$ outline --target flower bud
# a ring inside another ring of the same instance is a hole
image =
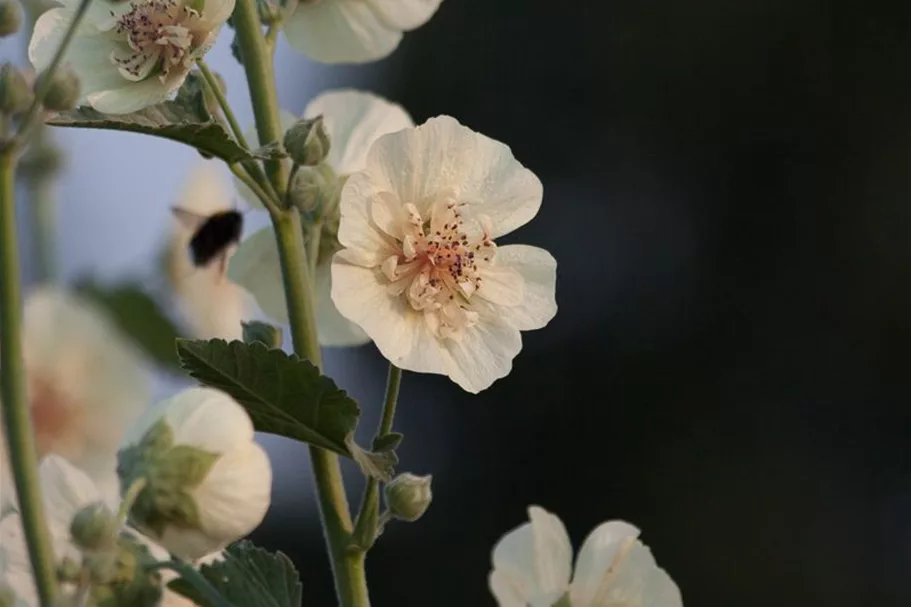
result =
[[[261,342],[270,348],[281,348],[283,339],[282,330],[277,327],[261,321],[251,321],[249,322],[242,322],[243,338],[245,343]]]
[[[330,140],[324,126],[322,116],[311,119],[300,119],[285,133],[283,141],[285,147],[294,163],[304,166],[315,166],[322,162],[328,154],[330,147]]]
[[[23,17],[23,11],[17,0],[0,0],[0,37],[5,37],[16,33],[22,25]]]
[[[324,211],[334,206],[339,194],[335,172],[328,164],[322,163],[317,166],[303,166],[296,171],[289,187],[288,196],[292,205],[303,213],[315,213],[322,215]]]
[[[432,475],[419,476],[408,473],[404,473],[397,476],[384,487],[384,491],[388,510],[393,517],[408,522],[413,522],[419,519],[427,510],[432,500],[431,484]]]
[[[10,114],[20,113],[28,109],[34,98],[33,94],[23,74],[10,63],[4,63],[0,70],[0,112]]]
[[[57,577],[58,581],[71,583],[76,582],[80,579],[82,572],[82,568],[79,562],[70,556],[66,556],[57,564]]]
[[[257,0],[256,4],[261,23],[264,25],[269,26],[277,22],[281,17],[281,7],[277,5],[269,0]]]
[[[61,66],[52,75],[50,85],[43,99],[43,106],[50,111],[64,111],[72,109],[77,105],[80,95],[80,85],[78,77],[73,69],[68,66]],[[35,85],[36,90],[41,87],[43,82],[47,77],[47,73],[45,72],[39,75]]]
[[[115,543],[118,530],[118,522],[116,517],[105,504],[98,502],[84,507],[75,514],[70,526],[70,533],[74,544],[86,550],[100,550],[111,547]]]
[[[122,534],[118,539],[114,550],[97,553],[89,553],[85,555],[85,566],[88,570],[92,584],[88,604],[100,606],[104,605],[140,607],[154,607],[160,605],[163,591],[161,574],[154,566],[157,560],[151,553],[148,547],[131,537]]]
[[[136,480],[145,478],[145,486],[138,494],[129,514],[131,523],[178,557],[195,560],[220,549],[251,532],[262,521],[270,502],[272,472],[265,450],[255,443],[252,421],[242,407],[225,393],[209,388],[198,387],[189,389],[155,405],[144,414],[127,434],[118,453],[118,474],[123,488],[131,487]]]

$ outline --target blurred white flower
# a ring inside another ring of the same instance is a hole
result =
[[[272,475],[270,462],[264,450],[255,442],[253,424],[244,409],[227,394],[208,388],[199,387],[186,390],[153,406],[129,431],[118,456],[118,471],[123,492],[141,477],[147,481],[130,512],[130,521],[144,533],[179,557],[195,560],[214,552],[247,535],[260,524],[270,504]]]
[[[103,495],[88,476],[61,457],[52,455],[43,459],[39,468],[39,474],[44,510],[56,562],[68,559],[80,564],[82,557],[79,548],[73,543],[70,533],[70,525],[75,515],[86,506],[103,502],[115,513],[117,506]],[[15,607],[38,607],[39,603],[31,572],[31,568],[21,519],[18,513],[12,513],[0,519],[0,588],[6,587],[14,592],[16,597]],[[164,588],[160,607],[190,607],[194,603]],[[168,553],[131,530],[126,530],[130,537],[149,548],[158,560],[167,560]],[[174,575],[163,571],[162,580],[165,585]],[[64,594],[72,593],[74,589],[64,583]]]
[[[394,51],[402,39],[403,32],[415,29],[426,23],[438,9],[442,0],[301,0],[284,26],[284,31],[290,45],[310,58],[323,63],[364,63],[384,58]]]
[[[73,294],[53,287],[40,287],[29,294],[24,302],[23,335],[24,362],[28,381],[28,395],[39,458],[51,453],[60,454],[86,472],[106,494],[116,495],[118,486],[114,463],[118,447],[126,429],[147,406],[149,397],[149,378],[141,355],[99,309]],[[5,450],[0,453],[0,473],[4,481],[0,486],[0,503],[13,500],[12,481]]]
[[[168,251],[168,274],[178,305],[194,337],[202,339],[222,338],[230,341],[242,339],[242,321],[246,315],[245,291],[224,276],[220,264],[215,263],[199,269],[193,264],[188,251],[189,244],[195,232],[175,218]],[[207,216],[232,208],[231,193],[221,176],[218,165],[213,162],[203,162],[193,169],[186,182],[175,206],[196,215]]]
[[[115,3],[104,0],[94,0],[67,51],[66,58],[80,79],[83,100],[99,111],[114,114],[133,112],[164,101],[180,87],[196,59],[203,56],[214,43],[221,27],[234,10],[234,0],[133,0]],[[75,14],[79,0],[62,0],[62,6],[45,12],[37,21],[29,46],[29,57],[38,72],[48,67]]]
[[[565,528],[559,518],[539,507],[529,507],[529,521],[509,532],[498,542],[493,551],[493,569],[490,575],[490,587],[500,607],[551,607],[568,597],[571,607],[683,607],[680,591],[668,574],[656,564],[650,550],[637,539],[640,532],[636,527],[621,521],[606,522],[595,528],[585,540],[577,558],[573,576],[572,547]]]
[[[322,114],[325,128],[330,138],[330,151],[325,161],[341,179],[365,167],[368,149],[380,136],[413,126],[411,118],[402,107],[370,93],[351,90],[338,90],[325,93],[315,98],[305,109],[303,118],[314,118]],[[241,243],[229,266],[228,276],[253,294],[262,310],[273,319],[285,325],[288,321],[277,245],[271,228],[266,228],[255,233]],[[326,346],[354,346],[366,343],[370,340],[360,327],[341,316],[331,300],[331,259],[338,247],[336,238],[337,222],[330,217],[326,223],[321,241],[321,250],[315,274],[317,323],[320,344]],[[251,191],[239,185],[238,190],[253,205],[259,206]],[[283,125],[286,130],[294,123],[294,117],[287,113],[283,118]]]
[[[556,262],[546,250],[522,245],[495,246],[494,239],[522,226],[534,217],[541,205],[542,185],[535,175],[515,160],[507,146],[466,128],[449,116],[440,116],[420,126],[384,136],[371,147],[365,170],[350,177],[341,191],[339,241],[344,248],[332,261],[332,299],[343,316],[358,324],[392,363],[407,370],[447,375],[468,392],[479,392],[510,372],[512,360],[522,348],[520,332],[544,327],[556,312],[555,292]]]

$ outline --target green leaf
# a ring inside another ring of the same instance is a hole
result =
[[[184,369],[200,382],[228,393],[246,409],[258,431],[275,434],[302,441],[351,458],[360,465],[365,474],[384,480],[391,477],[397,458],[394,452],[372,453],[356,445],[352,438],[361,412],[357,403],[308,361],[276,349],[270,349],[260,342],[246,344],[239,341],[226,342],[220,339],[207,341],[178,339],[177,350]]]
[[[137,284],[127,283],[109,287],[105,287],[88,280],[81,280],[74,286],[77,293],[93,302],[107,312],[115,323],[127,337],[131,338],[145,353],[157,363],[173,371],[181,371],[175,348],[175,341],[179,336],[176,326],[164,313],[155,301]]]
[[[224,560],[200,567],[199,572],[223,598],[236,607],[300,607],[302,600],[302,587],[299,576],[290,559],[281,552],[271,553],[243,539],[224,550]],[[204,607],[212,607],[212,603],[198,593],[194,586],[181,577],[167,584],[170,589]]]
[[[286,158],[289,156],[281,141],[274,141],[266,145],[262,146],[251,152],[251,155],[259,159],[272,160],[278,160]]]
[[[202,87],[191,83],[191,86],[183,87],[175,100],[167,101],[133,113],[118,115],[104,114],[86,106],[55,114],[45,122],[50,125],[77,128],[91,128],[139,133],[173,140],[192,146],[205,155],[221,158],[230,164],[253,158],[207,110]]]
[[[372,447],[374,451],[379,452],[392,451],[396,449],[404,438],[403,434],[396,432],[391,432],[380,436],[378,436],[373,440]]]

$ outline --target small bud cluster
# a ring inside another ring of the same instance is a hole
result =
[[[324,161],[330,150],[330,140],[325,128],[322,116],[311,119],[300,119],[285,133],[283,143],[293,162],[298,165],[305,166],[315,166]]]
[[[35,90],[39,90],[44,86],[48,87],[43,100],[44,107],[48,110],[56,112],[70,110],[76,106],[80,96],[80,85],[78,77],[70,66],[62,66],[53,73],[49,84],[45,84],[47,73],[40,74],[36,82]]]

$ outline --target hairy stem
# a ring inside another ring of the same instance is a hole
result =
[[[24,532],[38,592],[42,606],[53,606],[58,594],[54,553],[47,527],[41,498],[37,454],[29,406],[26,396],[26,378],[23,360],[21,331],[22,309],[14,177],[16,160],[13,149],[0,153],[0,351],[2,358],[0,369],[0,395],[7,448],[13,473]]]

